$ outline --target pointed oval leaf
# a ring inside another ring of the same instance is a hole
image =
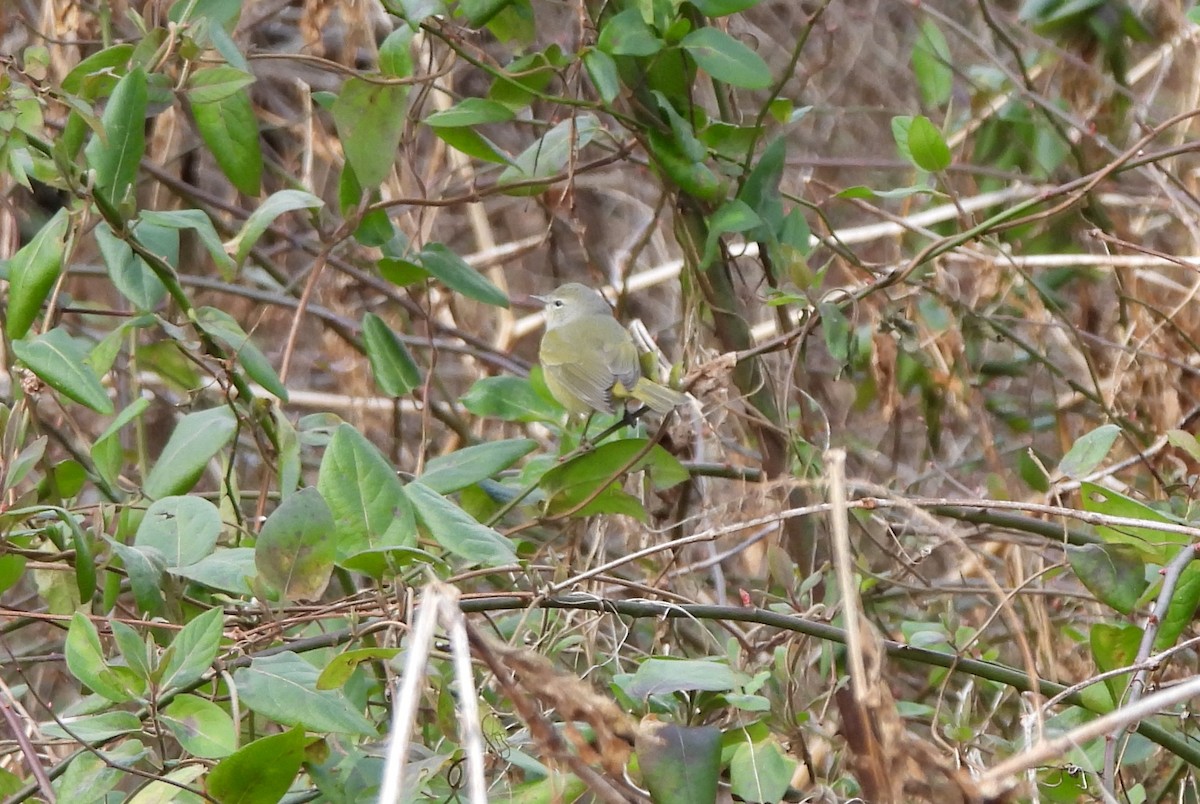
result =
[[[275,804],[283,799],[305,760],[306,738],[303,729],[293,729],[286,732],[258,739],[223,759],[209,772],[206,781],[206,790],[216,801],[240,804]]]
[[[63,329],[57,328],[31,339],[12,341],[13,353],[35,374],[53,388],[69,398],[101,414],[108,415],[114,412],[113,404],[100,381],[87,362],[87,354],[83,347]]]
[[[514,464],[537,447],[537,442],[530,439],[510,439],[469,446],[429,460],[419,478],[421,483],[441,494],[448,494],[460,490],[490,477]]]
[[[134,545],[138,547],[153,547],[161,552],[168,568],[191,565],[209,555],[214,548],[222,528],[220,514],[216,506],[204,498],[195,496],[167,496],[156,501],[147,509],[135,535]]]
[[[318,475],[318,489],[334,517],[333,540],[338,558],[343,559],[369,549],[385,547],[411,547],[416,543],[416,524],[412,506],[394,469],[378,449],[353,427],[343,423],[337,427],[325,451]]]
[[[43,304],[60,275],[69,220],[67,210],[63,207],[47,222],[28,243],[13,255],[8,266],[9,291],[8,296],[6,331],[10,339],[16,340],[25,337],[40,311]]]
[[[448,287],[468,297],[484,303],[505,308],[509,307],[509,300],[503,292],[479,272],[466,263],[459,255],[443,244],[439,243],[430,243],[420,252],[420,262],[422,267]]]
[[[147,75],[140,66],[123,76],[115,87],[102,116],[104,136],[93,138],[84,151],[89,165],[96,173],[96,188],[115,205],[119,205],[130,196],[145,149],[145,125],[148,97]]]
[[[327,586],[333,570],[336,550],[331,535],[334,529],[333,515],[317,489],[310,487],[288,496],[264,522],[255,546],[255,564],[262,577],[289,600],[310,600],[319,598]]]
[[[199,757],[209,759],[220,759],[233,753],[237,748],[236,733],[232,719],[228,713],[214,702],[191,694],[179,694],[161,712],[159,720],[167,727],[187,752]]]
[[[713,27],[702,27],[688,34],[680,41],[679,46],[694,58],[699,67],[715,79],[734,86],[752,89],[765,88],[771,84],[771,74],[768,66],[758,54],[725,32]]]
[[[375,381],[385,395],[395,397],[403,396],[421,384],[422,380],[419,369],[402,341],[378,315],[368,312],[363,317],[362,325],[364,345]]]
[[[1096,428],[1077,439],[1059,463],[1058,470],[1060,474],[1075,479],[1079,479],[1091,473],[1107,455],[1120,432],[1120,426],[1113,424],[1107,424]]]
[[[249,196],[256,196],[260,193],[263,162],[257,120],[248,94],[243,88],[217,101],[192,104],[192,115],[201,136],[224,175],[241,192]]]
[[[318,670],[294,652],[286,651],[273,656],[256,658],[249,667],[239,668],[233,675],[243,703],[257,713],[282,725],[301,726],[314,732],[332,732],[375,736],[378,730],[340,691],[317,689]]]
[[[517,559],[516,553],[510,541],[493,529],[480,523],[454,503],[418,481],[413,481],[405,487],[411,500],[418,519],[438,544],[448,551],[474,564],[497,566],[515,563]]]
[[[144,482],[143,491],[149,498],[156,499],[190,491],[211,459],[224,448],[236,430],[237,420],[227,407],[217,407],[185,415],[178,423]]]
[[[392,169],[405,123],[405,102],[408,88],[402,85],[369,82],[359,78],[350,78],[344,84],[331,110],[345,154],[364,188],[373,188],[382,183]]]

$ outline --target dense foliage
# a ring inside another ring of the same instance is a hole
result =
[[[1183,800],[1196,795],[1200,742],[1193,734],[1200,530],[1191,521],[1200,450],[1197,438],[1199,14],[1166,2],[1138,9],[1117,0],[941,3],[756,0],[413,0],[127,3],[14,0],[0,14],[0,288],[4,292],[0,487],[0,710],[7,724],[0,790],[11,801],[652,801]],[[603,288],[644,349],[645,372],[691,397],[669,416],[568,418],[535,365],[541,310],[530,298],[571,280]]]

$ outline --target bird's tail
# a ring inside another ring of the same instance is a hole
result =
[[[642,402],[657,413],[665,414],[688,401],[688,397],[682,393],[659,384],[643,377],[635,385],[633,389],[629,392],[629,396]]]

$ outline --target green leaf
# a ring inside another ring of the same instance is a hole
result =
[[[306,758],[305,749],[307,741],[303,729],[293,729],[283,733],[261,738],[243,747],[217,764],[207,775],[206,786],[208,794],[222,804],[277,804],[287,793]]]
[[[636,733],[635,744],[639,769],[655,804],[689,804],[696,802],[716,801],[721,767],[721,731],[713,726],[689,727],[647,719],[643,720]]]
[[[334,656],[320,674],[317,683],[317,690],[336,689],[344,686],[360,663],[379,660],[389,661],[399,654],[400,649],[393,648],[372,647],[346,650]]]
[[[216,101],[192,104],[192,115],[201,136],[224,175],[239,191],[254,198],[260,193],[263,162],[257,121],[248,93],[243,89]]]
[[[159,721],[165,725],[189,754],[208,759],[220,759],[233,753],[237,746],[236,733],[232,719],[229,714],[214,702],[191,694],[179,694],[160,712]]]
[[[1184,430],[1173,429],[1167,431],[1168,442],[1173,446],[1184,451],[1193,461],[1200,462],[1200,440],[1194,435]]]
[[[412,40],[417,26],[397,26],[385,39],[379,46],[379,69],[386,75],[396,78],[407,78],[413,74],[413,61],[410,51]]]
[[[157,499],[190,491],[211,459],[224,448],[236,431],[237,421],[230,409],[223,406],[188,414],[179,421],[144,482],[143,491],[150,498]]]
[[[1185,629],[1193,625],[1197,608],[1200,604],[1200,562],[1193,560],[1181,575],[1165,612],[1161,617],[1159,631],[1155,638],[1154,647],[1155,651],[1162,651],[1174,646],[1179,637]],[[1181,549],[1192,549],[1190,546]]]
[[[232,251],[237,265],[241,266],[253,247],[270,226],[281,214],[300,209],[317,209],[323,206],[324,202],[313,194],[304,191],[288,189],[274,193],[258,206],[243,225],[238,235],[226,244],[227,251]]]
[[[6,331],[10,339],[15,340],[25,337],[41,310],[42,306],[60,276],[69,221],[67,210],[61,207],[56,214],[46,222],[28,243],[13,255],[8,265],[8,277],[9,284],[6,315]]]
[[[553,422],[562,419],[562,409],[537,393],[528,379],[510,376],[484,377],[476,382],[460,400],[468,411],[481,417],[520,422]]]
[[[1096,531],[1108,544],[1131,544],[1146,561],[1165,566],[1181,547],[1188,545],[1190,541],[1187,536],[1146,527],[1122,525],[1118,527],[1097,526]],[[1115,491],[1084,481],[1080,487],[1082,507],[1086,510],[1110,516],[1144,520],[1150,523],[1172,523],[1179,524],[1177,520]]]
[[[1145,575],[1145,566],[1138,551],[1132,546],[1125,544],[1092,544],[1082,546],[1066,545],[1067,555],[1073,571],[1086,588],[1105,604],[1126,615],[1131,614],[1148,584]]]
[[[537,442],[530,439],[510,439],[469,446],[429,460],[419,478],[420,482],[437,493],[444,494],[452,493],[491,477],[514,464],[537,447]]]
[[[102,116],[105,137],[94,137],[84,150],[89,165],[96,173],[96,188],[114,205],[120,205],[131,196],[140,161],[145,151],[145,125],[148,97],[147,75],[141,67],[137,67],[120,79],[113,91]]]
[[[167,690],[184,688],[199,680],[212,666],[218,656],[223,626],[223,612],[219,606],[208,609],[187,623],[172,641],[170,651],[159,682],[161,689]]]
[[[106,801],[108,793],[128,776],[121,767],[131,765],[144,759],[148,753],[138,739],[128,739],[111,750],[97,754],[82,752],[71,760],[62,776],[54,782],[54,789],[59,801],[93,804]]]
[[[195,321],[198,326],[227,349],[231,357],[235,358],[249,377],[278,398],[286,402],[288,398],[288,392],[268,359],[258,348],[233,317],[224,311],[209,307],[203,307],[196,311]]]
[[[412,502],[418,520],[439,545],[451,553],[472,563],[490,566],[500,566],[515,563],[518,557],[509,540],[493,529],[478,522],[454,503],[418,481],[412,481],[404,488]]]
[[[498,185],[552,178],[562,172],[575,154],[586,146],[602,128],[598,119],[593,114],[581,114],[574,118],[565,120],[554,126],[537,141],[525,149],[496,179]],[[544,184],[511,189],[508,194],[535,195],[544,191]]]
[[[645,521],[645,512],[636,499],[622,490],[622,480],[627,473],[648,469],[656,489],[668,488],[686,479],[689,474],[675,458],[658,445],[652,446],[641,458],[636,457],[646,449],[647,441],[641,438],[628,438],[605,443],[546,472],[540,482],[547,501],[547,514],[556,514],[571,510],[574,516],[583,517],[603,513],[623,513]],[[580,503],[589,499],[588,503],[579,509]]]
[[[664,47],[664,43],[645,22],[639,9],[631,8],[614,15],[606,22],[600,32],[597,42],[599,50],[609,55],[634,56],[652,56]]]
[[[679,659],[651,658],[643,661],[633,675],[622,684],[623,691],[629,696],[637,700],[643,700],[655,695],[678,692],[704,691],[721,692],[736,689],[740,683],[739,676],[725,662],[694,659]]]
[[[156,309],[167,296],[167,288],[140,256],[136,255],[128,242],[117,237],[107,223],[100,221],[95,230],[96,239],[110,277],[118,291],[140,311],[150,311]]]
[[[29,339],[12,341],[12,349],[15,355],[36,375],[50,386],[67,397],[103,415],[111,415],[114,411],[114,407],[99,379],[86,361],[87,353],[64,329],[56,328],[42,335]]]
[[[1120,432],[1120,426],[1113,424],[1107,424],[1096,428],[1077,439],[1059,463],[1058,471],[1061,475],[1075,479],[1079,479],[1091,473],[1107,455]]]
[[[255,564],[262,577],[288,600],[313,600],[322,596],[332,574],[336,550],[334,542],[329,538],[334,529],[333,514],[316,488],[306,488],[287,497],[263,524],[255,546]]]
[[[46,736],[52,739],[63,739],[85,743],[106,742],[120,735],[140,732],[144,729],[141,721],[133,712],[123,711],[111,711],[91,716],[60,718],[63,726],[53,722],[42,725],[40,731]]]
[[[254,549],[245,547],[219,549],[199,562],[183,567],[171,568],[170,573],[202,585],[237,595],[248,595],[252,592],[248,579],[253,579],[257,573],[254,561]]]
[[[141,222],[176,230],[187,229],[195,231],[199,239],[211,256],[224,277],[232,278],[236,265],[226,252],[223,245],[211,221],[203,211],[198,209],[183,209],[162,212],[149,210],[143,210],[138,214]],[[135,234],[140,233],[140,226],[135,229]]]
[[[120,430],[142,414],[150,405],[149,399],[140,396],[114,418],[92,445],[91,452],[93,463],[97,471],[109,486],[114,485],[123,464],[123,452],[119,435]]]
[[[332,536],[339,560],[370,549],[384,547],[412,547],[416,541],[416,521],[411,504],[392,466],[376,447],[352,426],[342,423],[335,431],[325,451],[318,475],[318,489],[333,515],[334,525]]]
[[[949,101],[953,87],[952,57],[946,38],[937,25],[927,18],[920,25],[919,34],[914,45],[911,59],[914,75],[923,101],[927,106],[940,107]]]
[[[105,535],[105,540],[124,565],[136,603],[141,611],[151,616],[160,616],[163,612],[165,604],[162,592],[165,569],[165,561],[161,553],[155,548],[143,548],[128,546]]]
[[[583,60],[584,66],[597,92],[605,103],[611,104],[619,97],[621,86],[620,78],[615,60],[607,53],[598,49],[589,49],[584,53]]]
[[[761,0],[689,0],[704,16],[715,17],[725,16],[743,11],[758,5]]]
[[[422,384],[422,379],[420,371],[404,344],[380,317],[373,313],[364,314],[362,325],[364,344],[374,379],[383,393],[392,397],[401,397]]]
[[[239,668],[234,674],[241,701],[256,713],[283,725],[300,726],[315,732],[332,732],[370,736],[377,736],[377,729],[338,691],[317,689],[318,670],[294,652],[286,651],[275,655],[254,659],[249,667]]]
[[[503,292],[449,248],[442,243],[430,243],[421,251],[419,259],[422,267],[448,287],[468,297],[484,303],[505,308],[509,307],[509,300]]]
[[[929,119],[923,116],[907,117],[903,115],[892,118],[892,129],[894,138],[903,156],[908,159],[918,168],[931,172],[943,170],[951,164],[952,156],[949,148],[938,130]]]
[[[699,67],[715,79],[734,86],[752,89],[767,88],[771,83],[771,73],[765,61],[752,50],[723,31],[712,27],[703,27],[689,33],[680,41],[679,47],[690,54],[695,60]]]
[[[92,54],[78,63],[61,81],[61,90],[68,95],[80,95],[89,101],[108,95],[126,69],[134,49],[133,44],[123,43],[111,46]]]
[[[167,568],[191,565],[212,553],[222,528],[220,514],[216,506],[202,497],[190,496],[168,496],[156,501],[147,509],[135,535],[134,547],[151,547],[162,552]]]
[[[245,71],[226,65],[198,70],[191,74],[187,83],[186,95],[191,103],[196,104],[214,103],[230,97],[256,81],[255,76]]]
[[[110,624],[113,637],[127,666],[140,678],[144,680],[149,680],[155,668],[157,660],[152,638],[144,638],[132,627],[122,622],[114,620]]]
[[[473,128],[461,127],[441,127],[433,129],[435,134],[449,146],[471,157],[490,163],[508,165],[511,160],[493,143]]]
[[[107,665],[96,628],[90,620],[80,612],[74,612],[65,643],[65,659],[68,670],[80,683],[110,701],[121,703],[140,697],[145,688],[141,681],[129,668],[120,668],[127,673],[121,673]]]
[[[1098,668],[1102,673],[1131,665],[1135,663],[1143,633],[1141,628],[1133,625],[1119,626],[1102,623],[1097,623],[1091,627],[1089,636],[1090,646]],[[1132,676],[1132,672],[1104,679],[1113,701],[1121,701]]]
[[[350,78],[344,84],[333,106],[332,113],[346,157],[363,187],[372,188],[381,184],[391,170],[396,157],[405,122],[405,106],[407,87],[403,85],[369,82],[359,78]]]
[[[505,122],[514,118],[515,114],[512,109],[503,104],[483,98],[471,97],[463,100],[451,108],[432,113],[425,118],[423,122],[432,128],[447,128],[472,127],[488,123]]]
[[[711,216],[703,254],[699,266],[701,270],[706,269],[717,255],[721,237],[725,234],[748,231],[759,227],[763,222],[762,218],[747,204],[737,199],[730,199]]]
[[[781,800],[786,793],[798,763],[784,753],[775,737],[759,742],[743,742],[735,751],[730,764],[731,792],[745,802],[776,802]]]

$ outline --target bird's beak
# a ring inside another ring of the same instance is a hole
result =
[[[544,306],[549,303],[549,297],[540,295],[530,295],[529,298],[539,303]]]

